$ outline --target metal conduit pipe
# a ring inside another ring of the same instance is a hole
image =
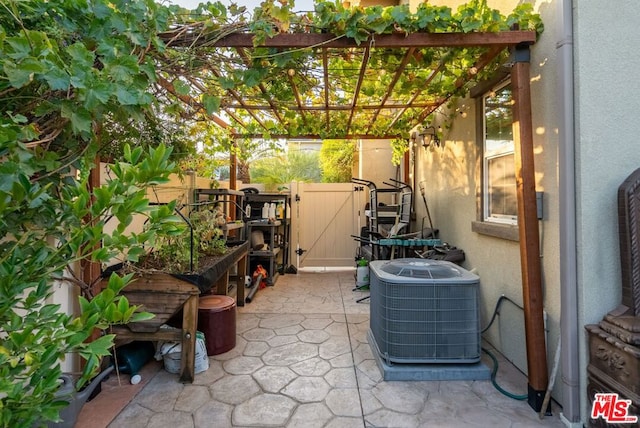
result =
[[[560,109],[559,140],[560,255],[561,311],[560,335],[562,344],[561,359],[562,377],[561,381],[563,408],[562,416],[570,426],[580,423],[580,382],[579,339],[583,333],[579,330],[578,311],[577,261],[575,166],[574,93],[573,44],[573,0],[560,0],[558,4],[560,20],[559,39],[556,45],[558,62],[559,105]]]

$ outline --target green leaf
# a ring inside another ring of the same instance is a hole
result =
[[[87,134],[91,132],[92,120],[90,113],[86,109],[78,107],[72,114],[70,118],[73,130],[77,133],[87,133]]]
[[[106,63],[105,71],[117,82],[130,82],[132,77],[137,75],[138,69],[137,60],[134,56],[128,55],[121,55],[123,56],[118,56],[114,59],[110,61],[105,61]]]
[[[183,81],[179,79],[176,79],[172,82],[176,91],[179,95],[189,95],[191,89],[189,85]]]
[[[147,251],[144,248],[140,247],[130,247],[127,252],[127,260],[131,262],[138,262],[141,256],[145,255]]]
[[[235,83],[233,79],[228,78],[220,76],[218,79],[221,88],[227,90],[232,89],[235,87]]]
[[[117,304],[118,309],[121,313],[125,313],[129,308],[129,302],[126,296],[121,296],[118,302],[118,306]]]
[[[108,334],[98,338],[87,344],[84,351],[90,353],[99,357],[102,357],[110,355],[110,351],[114,344],[115,334]]]
[[[19,67],[14,63],[7,60],[4,64],[4,71],[7,76],[12,87],[17,88],[21,88],[31,82],[35,74],[30,70]]]
[[[138,104],[138,96],[136,91],[130,90],[123,86],[119,85],[116,90],[116,96],[119,103],[125,105],[134,105]]]
[[[221,103],[221,99],[218,97],[210,95],[205,93],[203,94],[202,101],[206,111],[210,115],[216,113],[219,111]]]
[[[46,61],[43,63],[47,70],[41,75],[44,79],[49,85],[52,90],[68,90],[70,85],[71,80],[69,75],[65,69],[49,61]]]
[[[133,314],[129,321],[130,322],[137,322],[149,320],[154,318],[155,316],[154,314],[147,312],[135,312],[137,313]]]
[[[20,60],[25,58],[31,55],[31,46],[28,39],[23,35],[19,37],[10,37],[6,39],[7,44],[13,49],[13,52],[9,51],[8,56],[9,57],[15,60]]]
[[[81,43],[77,42],[66,48],[65,50],[70,57],[76,62],[80,65],[84,67],[91,68],[95,60],[95,54],[87,49],[85,45]]]
[[[86,93],[84,107],[90,110],[95,108],[99,105],[103,104],[107,104],[111,95],[112,88],[108,83],[104,82],[96,82],[89,87]]]
[[[256,86],[261,82],[262,74],[259,70],[251,68],[247,70],[246,70],[244,74],[243,79],[244,82],[247,87],[252,87]]]

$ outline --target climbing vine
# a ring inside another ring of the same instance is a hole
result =
[[[0,97],[8,111],[26,116],[28,124],[35,126],[37,144],[49,144],[72,137],[90,138],[93,126],[108,119],[113,122],[145,118],[136,106],[154,107],[155,115],[174,117],[176,122],[211,119],[212,115],[224,115],[234,133],[261,137],[317,135],[324,138],[343,137],[347,134],[399,135],[425,114],[423,109],[409,109],[398,115],[392,110],[374,117],[371,112],[357,109],[352,118],[346,111],[334,112],[330,120],[316,112],[301,113],[294,108],[297,100],[304,105],[350,105],[358,79],[357,66],[365,48],[328,50],[331,88],[328,100],[319,88],[324,84],[321,74],[322,60],[317,47],[286,50],[258,47],[268,38],[284,33],[329,33],[337,38],[350,38],[360,45],[380,34],[495,32],[518,28],[542,33],[543,24],[530,3],[519,4],[508,17],[487,6],[486,0],[473,0],[457,9],[423,3],[412,13],[408,6],[343,7],[339,2],[318,1],[313,12],[293,14],[293,1],[266,0],[251,13],[244,7],[214,2],[200,5],[195,11],[187,11],[176,6],[164,7],[149,0],[75,3],[58,0],[46,2],[6,0],[0,8],[2,53],[0,64],[4,78],[0,82]],[[425,105],[465,93],[467,86],[457,84],[473,67],[483,48],[417,48],[394,86],[394,102],[406,102],[419,92],[417,100]],[[401,64],[403,52],[396,49],[371,49],[358,103],[362,106],[379,99],[391,82],[394,70]],[[211,47],[227,35],[252,33],[255,49],[235,50]],[[480,79],[492,73],[505,57],[498,57],[469,80]],[[279,114],[237,107],[266,103],[278,106]],[[438,78],[430,79],[431,71],[439,69]]]
[[[387,34],[498,32],[516,28],[542,33],[543,24],[530,3],[519,4],[508,17],[487,6],[486,0],[473,0],[454,11],[448,7],[421,3],[414,13],[405,5],[389,7],[344,7],[338,2],[317,2],[313,13],[293,14],[293,2],[268,0],[262,3],[250,19],[244,8],[228,8],[218,2],[198,9],[185,26],[191,30],[172,31],[161,35],[162,39],[202,67],[195,71],[206,85],[196,90],[183,89],[195,98],[200,97],[207,112],[234,111],[234,131],[242,135],[280,136],[292,137],[314,135],[324,138],[340,138],[347,134],[398,135],[412,127],[418,119],[423,119],[425,109],[408,109],[398,116],[394,110],[373,117],[371,111],[356,107],[354,116],[342,110],[332,112],[330,121],[320,112],[300,112],[296,104],[346,106],[352,105],[359,78],[359,67],[368,46],[367,70],[361,83],[358,105],[376,104],[394,79],[392,99],[396,103],[405,103],[412,99],[418,105],[434,104],[465,93],[471,82],[490,76],[505,59],[506,51],[481,69],[474,64],[487,48],[420,48],[415,50],[407,63],[401,66],[405,52],[401,49],[375,49],[375,35]],[[260,47],[267,39],[282,33],[330,33],[334,39],[351,38],[361,47],[356,48],[322,50],[322,46],[288,50]],[[232,33],[241,33],[247,31],[252,32],[255,49],[242,49],[239,58],[234,49],[218,49],[212,52],[210,46]],[[239,98],[249,106],[272,104],[278,105],[279,116],[258,109],[250,110],[241,108]],[[323,93],[323,60],[328,63],[330,92]],[[201,26],[202,16],[211,16],[217,24]],[[213,73],[208,67],[214,55],[216,59]],[[394,76],[394,71],[401,67],[405,70],[398,76]],[[460,84],[460,79],[469,80],[469,84]],[[436,77],[431,76],[434,70],[438,70]]]

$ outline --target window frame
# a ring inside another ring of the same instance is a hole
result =
[[[485,99],[490,92],[499,90],[511,84],[508,73],[502,73],[494,78],[479,85],[471,91],[471,95],[476,101],[477,118],[476,123],[476,136],[477,160],[480,167],[477,176],[476,189],[477,199],[476,220],[472,222],[472,231],[478,233],[503,239],[515,241],[519,241],[519,233],[517,223],[517,212],[515,218],[511,216],[502,217],[498,216],[490,216],[488,212],[489,197],[488,184],[488,174],[487,161],[503,155],[514,155],[514,145],[511,150],[494,152],[487,156],[485,148],[486,132]]]

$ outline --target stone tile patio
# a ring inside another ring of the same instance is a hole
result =
[[[251,303],[237,309],[237,344],[233,350],[210,358],[210,369],[197,375],[194,384],[181,384],[175,375],[160,369],[108,426],[113,428],[130,427],[176,428],[181,427],[311,427],[344,428],[359,427],[562,427],[558,409],[554,402],[553,415],[541,420],[526,402],[511,399],[497,391],[490,381],[384,381],[366,338],[369,325],[369,303],[355,301],[364,294],[353,291],[355,273],[351,271],[306,272],[281,276],[275,286],[260,290]],[[526,377],[496,353],[500,363],[498,381],[502,387],[517,395],[526,393]]]

